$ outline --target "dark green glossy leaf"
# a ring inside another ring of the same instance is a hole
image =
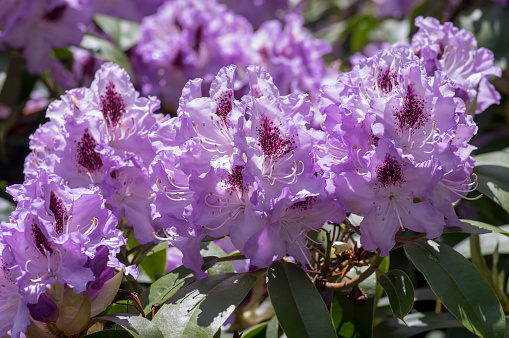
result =
[[[269,267],[268,274],[268,281],[267,285],[269,294],[277,316],[277,318],[284,331],[289,338],[309,336],[312,337],[336,337],[329,313],[320,295],[306,273],[294,263],[276,261]]]
[[[462,325],[455,317],[448,313],[423,312],[425,313],[414,313],[407,315],[404,322],[401,320],[393,317],[385,319],[374,328],[373,337],[378,338],[403,338],[412,337],[420,333],[438,329],[457,327],[461,327]]]
[[[350,290],[335,292],[333,298],[331,306],[331,316],[338,336],[347,338],[360,337],[370,337],[372,333],[377,283],[375,273],[359,284],[360,290],[355,291]],[[366,267],[355,269],[347,275],[352,278],[364,271]],[[354,292],[360,294],[364,291],[365,299],[356,300]]]
[[[202,242],[200,248],[200,254],[206,262],[203,267],[209,272],[209,275],[213,275],[221,273],[234,273],[232,262],[230,261],[225,261],[214,263],[209,260],[218,257],[224,257],[228,256],[225,251],[221,249],[218,245],[213,242]]]
[[[140,316],[129,314],[120,314],[116,315],[107,315],[99,317],[97,319],[111,321],[123,327],[136,338],[162,338],[164,337],[160,330],[149,320]]]
[[[183,266],[180,266],[169,273],[163,276],[150,285],[139,297],[144,309],[145,314],[148,314],[151,310],[151,306],[155,304],[163,304],[178,291],[192,282],[195,278],[193,271],[188,269]]]
[[[200,280],[186,287],[178,292],[165,304],[161,308],[154,317],[153,322],[164,333],[165,337],[212,337],[234,310],[238,304],[242,301],[256,280],[256,277],[248,274],[218,274]]]
[[[421,240],[405,244],[405,251],[415,266],[425,277],[434,292],[444,305],[454,316],[460,320],[467,329],[481,336],[493,338],[505,336],[505,319],[499,302],[493,291],[478,271],[467,259],[447,245],[429,240]]]
[[[429,287],[424,287],[426,288],[422,288],[416,289],[414,291],[414,303],[420,301],[435,301],[437,298],[435,294],[433,292]],[[378,304],[377,303],[378,307],[390,306],[390,303],[388,297],[384,297],[382,298],[381,298]]]
[[[135,82],[134,75],[129,61],[127,57],[123,51],[112,43],[106,40],[89,34],[85,34],[82,39],[81,43],[81,47],[88,50],[96,57],[104,60],[113,62],[117,64],[122,68],[126,70],[129,75],[132,82]]]
[[[383,288],[387,295],[388,296],[391,308],[395,316],[401,319],[410,312],[413,306],[414,298],[414,289],[410,279],[402,270],[392,270],[384,274],[379,276],[377,280]]]
[[[482,193],[493,200],[496,203],[509,212],[509,167],[505,167],[497,165],[483,165],[474,167],[474,171],[477,175],[478,184],[477,189]]]
[[[93,17],[96,24],[114,41],[116,45],[120,47],[124,51],[136,44],[139,38],[140,34],[139,35],[140,24],[137,22],[120,19],[110,16],[101,14],[97,14]]]
[[[89,335],[84,336],[84,337],[89,338],[124,338],[133,337],[128,331],[124,330],[117,329],[114,329],[110,330],[105,330],[96,332]]]

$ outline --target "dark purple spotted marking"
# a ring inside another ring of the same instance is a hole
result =
[[[64,205],[62,200],[55,195],[54,192],[51,192],[50,199],[50,204],[49,208],[53,213],[55,220],[55,233],[59,236],[63,234],[64,230],[64,223],[66,223],[68,219],[67,211]]]
[[[312,208],[315,203],[317,199],[317,197],[315,196],[307,196],[305,199],[305,200],[297,202],[291,205],[288,209],[289,210],[293,210],[304,211],[308,209]]]
[[[45,13],[44,18],[45,20],[53,22],[60,20],[64,14],[64,13],[67,8],[67,4],[62,4],[56,6],[49,11]]]
[[[116,126],[125,111],[125,107],[124,102],[121,95],[116,91],[114,83],[110,81],[106,88],[106,92],[101,96],[101,110],[104,118],[108,125]]]
[[[378,88],[383,92],[381,93],[386,94],[392,91],[393,87],[399,84],[397,80],[397,74],[393,72],[392,73],[390,68],[385,69],[387,70],[383,70],[378,73],[377,78],[377,82]]]
[[[263,152],[266,157],[270,157],[279,158],[290,152],[296,148],[295,143],[293,136],[288,138],[284,138],[279,127],[282,125],[280,124],[278,125],[273,121],[264,115],[262,115],[260,126],[256,128],[258,144],[261,148]]]
[[[379,183],[386,187],[392,185],[400,184],[404,182],[402,175],[402,167],[400,162],[399,162],[393,157],[389,155],[386,155],[385,160],[376,168],[377,180]]]
[[[242,193],[244,190],[244,184],[242,171],[245,167],[240,165],[235,165],[233,169],[231,174],[228,174],[228,178],[225,184],[227,187],[233,190],[236,190]]]
[[[380,139],[380,138],[374,135],[373,131],[370,131],[369,137],[369,141],[371,145],[378,146],[378,142]]]
[[[411,83],[410,85],[408,85],[404,100],[403,107],[398,110],[396,109],[393,113],[396,120],[397,127],[399,128],[401,132],[410,128],[414,131],[418,130],[425,125],[431,116],[430,114],[425,112],[425,100],[419,97],[415,91],[414,87]]]
[[[35,222],[32,225],[32,232],[34,240],[34,243],[39,252],[45,256],[47,256],[47,253],[51,254],[55,254],[49,242],[41,230]]]
[[[228,114],[232,111],[232,98],[233,94],[232,90],[227,90],[222,93],[219,97],[215,99],[217,105],[216,112],[215,112],[218,117],[220,117],[226,126],[229,127],[228,123],[227,122],[227,118]]]
[[[2,267],[3,273],[5,280],[13,284],[15,284],[14,278],[13,280],[10,270],[7,268],[7,264],[1,257],[0,259],[0,263]],[[4,283],[0,286],[5,287]]]
[[[103,164],[101,159],[99,153],[95,152],[95,148],[97,145],[97,143],[89,133],[87,127],[81,139],[77,145],[77,153],[76,155],[78,163],[85,168],[90,172],[94,172],[102,168]]]

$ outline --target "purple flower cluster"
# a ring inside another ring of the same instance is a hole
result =
[[[257,266],[265,267],[288,254],[303,262],[308,262],[310,253],[307,244],[307,232],[318,229],[328,220],[339,222],[346,216],[340,205],[329,197],[325,189],[325,182],[315,174],[312,146],[316,139],[305,126],[313,117],[310,103],[304,94],[280,95],[269,74],[261,67],[247,67],[250,93],[237,101],[234,96],[235,69],[233,65],[221,69],[211,85],[209,98],[201,95],[201,80],[191,80],[184,89],[177,117],[163,121],[151,134],[150,138],[157,152],[152,168],[155,194],[154,217],[160,217],[169,241],[183,252],[182,263],[203,275],[201,268],[203,261],[199,254],[199,243],[207,237],[217,238],[229,235],[234,246]]]
[[[4,27],[0,34],[0,44],[14,48],[22,48],[28,71],[34,74],[40,74],[49,68],[54,72],[61,73],[64,69],[63,65],[51,56],[53,48],[58,48],[73,44],[79,44],[88,24],[91,19],[92,13],[89,7],[85,6],[83,1],[61,0],[35,0],[13,1],[9,0],[2,4],[0,11],[0,27]]]
[[[414,24],[420,29],[412,38],[411,49],[421,59],[426,69],[428,76],[432,76],[436,70],[444,71],[455,84],[456,96],[461,98],[466,102],[473,101],[476,105],[475,113],[479,114],[492,104],[499,103],[500,95],[488,81],[491,76],[501,76],[501,69],[493,65],[493,52],[485,48],[478,48],[476,39],[471,32],[454,27],[449,21],[442,26],[437,19],[430,17],[417,17]]]
[[[54,101],[49,107],[47,113],[50,121],[39,128],[31,139],[30,146],[32,150],[25,163],[25,175],[29,178],[34,178],[40,168],[62,177],[70,187],[87,187],[91,184],[98,186],[114,214],[119,219],[125,217],[134,226],[135,236],[142,244],[153,240],[151,234],[157,227],[158,221],[151,218],[150,202],[152,197],[148,169],[155,155],[148,137],[148,131],[156,123],[158,116],[153,113],[159,106],[159,101],[154,98],[141,98],[135,90],[126,72],[116,65],[108,63],[103,65],[96,75],[91,87],[71,90],[58,101]]]
[[[176,105],[182,88],[188,79],[201,77],[207,89],[221,67],[234,64],[244,69],[251,64],[263,66],[272,74],[275,83],[283,95],[300,92],[318,95],[319,88],[325,73],[325,67],[322,56],[330,51],[330,46],[324,41],[315,39],[303,26],[303,18],[297,14],[291,13],[286,16],[284,28],[279,20],[266,21],[255,33],[247,19],[227,9],[226,6],[213,1],[206,2],[197,0],[189,1],[178,0],[168,2],[161,6],[156,14],[145,18],[142,22],[141,35],[132,62],[143,93],[147,95],[158,95],[164,103]],[[248,92],[246,74],[240,74],[234,87],[235,91]]]
[[[116,229],[118,219],[105,207],[105,202],[97,187],[70,189],[61,177],[39,170],[33,179],[29,179],[21,185],[14,185],[8,188],[8,192],[14,197],[18,204],[9,221],[1,224],[2,237],[0,241],[2,252],[0,277],[3,281],[0,299],[0,309],[8,310],[13,322],[4,323],[0,329],[1,336],[10,330],[13,337],[24,331],[29,323],[28,312],[34,320],[47,323],[55,321],[58,315],[57,303],[62,300],[51,291],[57,283],[71,289],[73,294],[81,294],[80,303],[88,297],[90,303],[96,299],[102,286],[113,277],[115,268],[122,266],[116,257],[121,245],[126,244],[121,231]],[[59,319],[60,324],[66,320]]]
[[[466,114],[463,100],[457,98],[454,84],[444,72],[437,71],[430,77],[420,60],[406,47],[380,51],[375,57],[362,60],[351,72],[340,75],[336,84],[323,87],[319,103],[320,110],[326,117],[322,127],[327,137],[317,149],[318,163],[328,182],[327,187],[348,210],[364,217],[361,225],[361,244],[368,250],[380,249],[382,255],[386,256],[395,244],[394,236],[398,230],[404,228],[427,234],[428,239],[440,236],[445,225],[459,225],[452,204],[470,191],[473,160],[469,153],[475,148],[467,143],[477,130],[472,117]]]

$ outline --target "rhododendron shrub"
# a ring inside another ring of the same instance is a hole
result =
[[[0,73],[0,146],[0,160],[7,171],[22,171],[22,179],[1,178],[0,185],[15,205],[0,199],[0,337],[96,337],[100,336],[193,337],[243,336],[332,337],[411,336],[439,328],[448,335],[473,333],[483,337],[504,337],[509,306],[506,284],[507,227],[498,225],[509,223],[507,153],[502,147],[505,95],[504,63],[499,48],[487,49],[486,35],[462,29],[501,10],[504,3],[474,4],[470,15],[457,1],[427,9],[444,20],[420,16],[427,3],[383,1],[325,4],[289,1],[185,1],[7,0],[0,8]],[[19,168],[9,162],[13,145],[21,146]],[[409,24],[413,27],[407,41],[397,41]],[[431,301],[436,301],[435,312],[427,312]]]

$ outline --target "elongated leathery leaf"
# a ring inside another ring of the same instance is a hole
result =
[[[256,280],[254,276],[247,274],[235,274],[229,273],[214,275],[200,280],[184,288],[178,292],[163,305],[153,318],[153,322],[163,333],[165,337],[212,337],[244,298]]]
[[[477,189],[509,212],[509,168],[496,165],[484,165],[482,166],[475,166],[474,171],[477,175],[478,184]]]
[[[137,315],[129,314],[125,314],[118,315],[108,315],[99,317],[98,319],[111,321],[123,327],[136,338],[163,338],[163,334],[161,332],[152,322],[147,319]]]
[[[433,312],[429,313],[425,312],[420,312],[407,315],[404,323],[401,319],[393,318],[388,318],[379,323],[374,329],[373,337],[378,338],[384,338],[388,337],[395,338],[403,338],[412,337],[420,333],[443,328],[462,327],[461,323],[455,317],[448,313],[437,313]]]
[[[96,332],[89,335],[84,336],[84,337],[91,338],[124,338],[133,337],[128,331],[119,329],[113,329],[111,330],[105,330]]]
[[[331,337],[336,337],[333,325],[325,304],[307,274],[300,268],[296,264],[276,261],[269,267],[267,288],[279,322],[288,337],[320,337],[324,338]]]
[[[384,274],[379,276],[377,280],[383,288],[387,295],[388,296],[391,308],[395,316],[401,319],[409,313],[413,306],[414,300],[414,289],[410,279],[402,270],[392,270]]]
[[[193,271],[188,269],[183,266],[180,266],[156,281],[139,296],[140,300],[144,308],[145,315],[151,311],[151,306],[157,303],[161,305],[165,302],[179,290],[192,282],[195,278]]]
[[[496,151],[494,152],[485,153],[478,155],[474,156],[476,166],[491,165],[497,165],[502,166],[509,167],[509,152]]]
[[[484,337],[501,338],[505,336],[505,318],[500,304],[492,289],[474,266],[465,258],[447,245],[429,240],[421,240],[405,244],[405,251],[418,270],[422,272],[434,292],[448,310],[461,321],[464,326],[472,332]]]

